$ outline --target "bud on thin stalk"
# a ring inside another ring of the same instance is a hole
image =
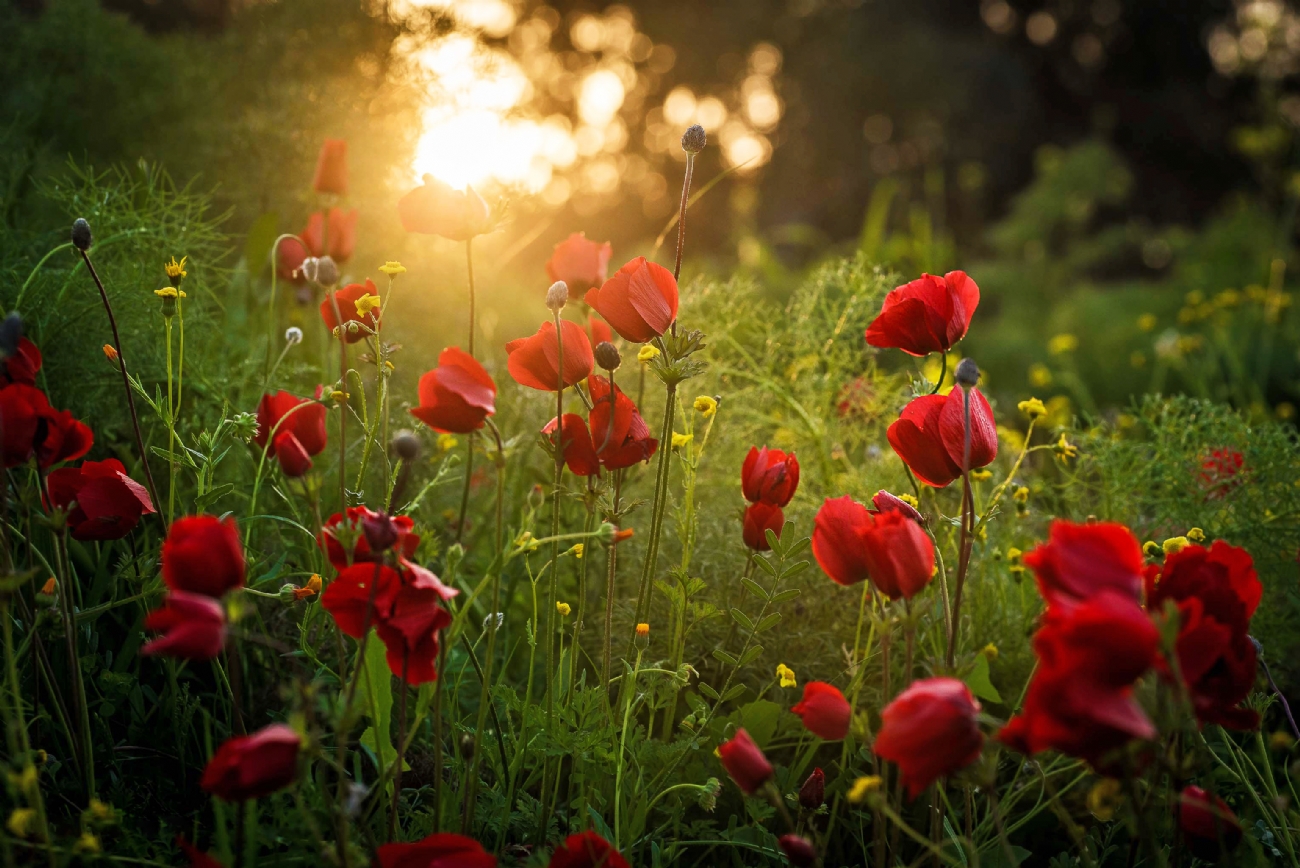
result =
[[[545,302],[548,309],[555,313],[559,313],[566,305],[568,301],[569,295],[567,284],[563,281],[557,281],[550,286],[547,292]]]
[[[611,343],[607,341],[603,341],[596,346],[594,353],[596,363],[604,370],[612,372],[618,369],[621,364],[621,356],[616,347]]]

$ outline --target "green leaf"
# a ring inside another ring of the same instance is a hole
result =
[[[983,653],[976,656],[975,666],[965,679],[966,684],[974,695],[981,699],[992,702],[1003,703],[1002,697],[990,680],[990,667],[988,659]]]
[[[781,712],[781,706],[768,700],[758,699],[745,705],[738,710],[740,724],[761,748],[770,742],[775,733]]]
[[[755,557],[755,561],[759,568],[774,578],[777,576],[777,572],[776,568],[768,559],[761,557]]]
[[[763,647],[759,645],[753,645],[741,658],[739,662],[742,666],[748,664],[759,657],[763,652]]]
[[[782,617],[781,612],[773,612],[762,619],[755,629],[755,632],[760,633],[767,631],[773,627],[781,621]]]
[[[727,665],[736,665],[738,660],[735,656],[719,648],[713,650],[712,655],[714,658]]]
[[[747,689],[746,685],[742,684],[734,684],[722,697],[722,702],[730,701],[742,695]]]
[[[359,697],[364,703],[362,711],[372,721],[372,725],[365,730],[360,739],[361,744],[369,748],[380,760],[385,769],[394,762],[397,752],[391,740],[392,678],[386,659],[384,646],[372,630],[366,645],[365,662],[365,693]],[[391,791],[391,781],[386,788]]]
[[[706,683],[702,681],[698,683],[698,689],[711,700],[716,701],[721,697],[716,690]]]
[[[234,488],[234,483],[226,483],[213,488],[196,498],[194,512],[201,513],[207,511],[209,506],[215,502]]]
[[[741,582],[742,586],[750,593],[760,599],[766,600],[768,596],[767,592],[756,582],[751,579],[745,578]]]
[[[251,276],[258,276],[268,266],[271,249],[278,234],[278,213],[268,212],[255,219],[248,231],[245,242],[244,251],[248,271]]]
[[[774,605],[778,605],[796,598],[801,595],[802,590],[798,588],[793,588],[782,592],[773,597],[771,601]]]
[[[784,580],[799,575],[811,566],[809,561],[797,561],[781,571],[780,578]]]
[[[782,548],[781,550],[780,539],[776,532],[770,528],[765,530],[765,536],[769,546],[778,556],[781,556]]]
[[[744,629],[748,631],[753,631],[754,625],[751,619],[742,611],[738,608],[734,607],[730,609],[730,615],[735,622]]]
[[[803,553],[811,544],[811,538],[804,537],[790,545],[786,552],[786,558],[792,558],[797,557]]]
[[[956,847],[962,865],[965,866],[969,864],[964,846],[961,841],[957,836],[951,825],[947,816],[943,817],[943,823],[945,831]]]

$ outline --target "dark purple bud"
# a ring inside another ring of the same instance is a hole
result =
[[[362,521],[362,530],[371,551],[377,554],[387,551],[395,545],[399,537],[399,531],[394,521],[386,514],[381,512],[373,516],[369,516]]]
[[[801,806],[808,810],[816,810],[824,803],[825,791],[825,783],[824,772],[820,767],[816,767],[803,784],[799,792],[799,801]]]

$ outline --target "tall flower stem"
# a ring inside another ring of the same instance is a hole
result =
[[[466,257],[469,303],[469,319],[467,351],[472,358],[475,354],[476,306],[472,248],[472,239],[466,239]],[[456,541],[461,542],[463,535],[468,505],[474,453],[474,435],[472,431],[467,437],[465,472],[459,515],[456,532]]]
[[[621,795],[627,735],[629,728],[632,707],[635,700],[635,685],[643,653],[638,649],[635,661],[630,673],[629,688],[626,692],[627,698],[625,705],[616,766],[615,795],[614,806],[615,815],[614,832],[614,843],[616,848],[620,846],[622,809]]]
[[[392,800],[389,821],[388,842],[396,841],[398,825],[398,811],[402,781],[407,729],[407,708],[409,652],[403,656],[402,674],[399,683],[400,696],[399,703],[399,737],[397,751],[394,763]],[[441,744],[436,744],[436,749],[441,753]],[[438,811],[442,807],[438,802]],[[440,783],[441,774],[437,778]]]
[[[0,627],[3,631],[6,683],[13,708],[8,722],[11,736],[10,746],[11,756],[21,752],[24,765],[32,763],[30,740],[27,729],[14,653],[12,621],[10,614],[10,597],[6,593],[0,600]],[[36,812],[43,839],[47,842],[51,841],[43,796],[39,785],[31,787],[31,792],[25,794],[31,799]],[[49,865],[53,868],[56,862],[52,849],[49,853]]]
[[[969,388],[960,385],[963,391],[964,427],[962,473],[963,478],[958,569],[952,603],[952,615],[946,653],[946,664],[950,669],[954,664],[956,649],[960,628],[960,610],[963,591],[973,543],[974,519],[974,507],[970,476],[971,446],[971,397]]]
[[[175,430],[175,406],[173,392],[172,324],[171,316],[165,316],[166,359],[167,373],[167,423],[169,435],[169,456],[168,460],[169,474],[168,519],[169,524],[175,520],[175,477],[176,473],[175,450],[176,435]]]
[[[346,430],[346,419],[350,404],[347,392],[347,351],[346,328],[341,315],[336,293],[332,288],[327,292],[334,312],[334,320],[337,324],[338,336],[340,348],[340,388],[343,398],[340,404],[339,457],[339,512],[346,515],[347,502],[346,497],[346,453],[347,449]]]
[[[610,544],[607,548],[607,568],[605,602],[605,612],[601,678],[607,700],[610,683],[616,570],[617,572],[617,544]],[[617,514],[620,508],[621,490],[624,473],[623,469],[614,473],[613,508],[617,527]]]
[[[653,495],[651,521],[646,556],[641,578],[633,623],[633,633],[629,643],[635,635],[635,624],[644,622],[648,613],[650,584],[657,566],[658,546],[667,499],[667,491],[671,466],[669,461],[676,403],[677,382],[671,381],[666,387],[665,407],[659,447],[659,457],[655,490]]]
[[[578,573],[577,612],[573,629],[571,645],[567,697],[571,706],[572,702],[580,649],[580,639],[586,613],[588,568],[591,544],[587,541],[583,543],[582,556],[580,560]],[[591,534],[595,520],[595,506],[588,500],[588,509],[583,533]],[[591,487],[592,477],[588,477],[589,488],[588,497],[592,496]]]
[[[689,192],[693,177],[695,158],[695,154],[688,151],[686,157],[686,166],[679,209],[677,241],[674,269],[674,280],[679,279],[684,246],[685,230],[685,219],[689,201]]]
[[[86,251],[78,250],[98,290],[108,318],[113,338],[113,346],[116,352],[137,447],[151,500],[156,505],[160,504],[156,485],[148,461],[125,359],[115,318],[107,293]]]
[[[560,311],[558,307],[553,312],[557,346],[557,371],[555,455],[552,502],[552,516],[549,591],[547,609],[547,626],[544,634],[546,645],[546,717],[548,730],[554,720],[554,701],[556,689],[555,648],[558,584],[559,535],[561,511],[561,485],[564,466],[563,430],[564,352]],[[548,781],[549,763],[544,756],[542,783],[542,820],[539,835],[544,836],[550,809]]]

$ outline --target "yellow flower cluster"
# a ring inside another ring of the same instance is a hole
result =
[[[795,672],[783,663],[776,667],[776,675],[782,688],[791,688],[797,686],[797,682]]]

